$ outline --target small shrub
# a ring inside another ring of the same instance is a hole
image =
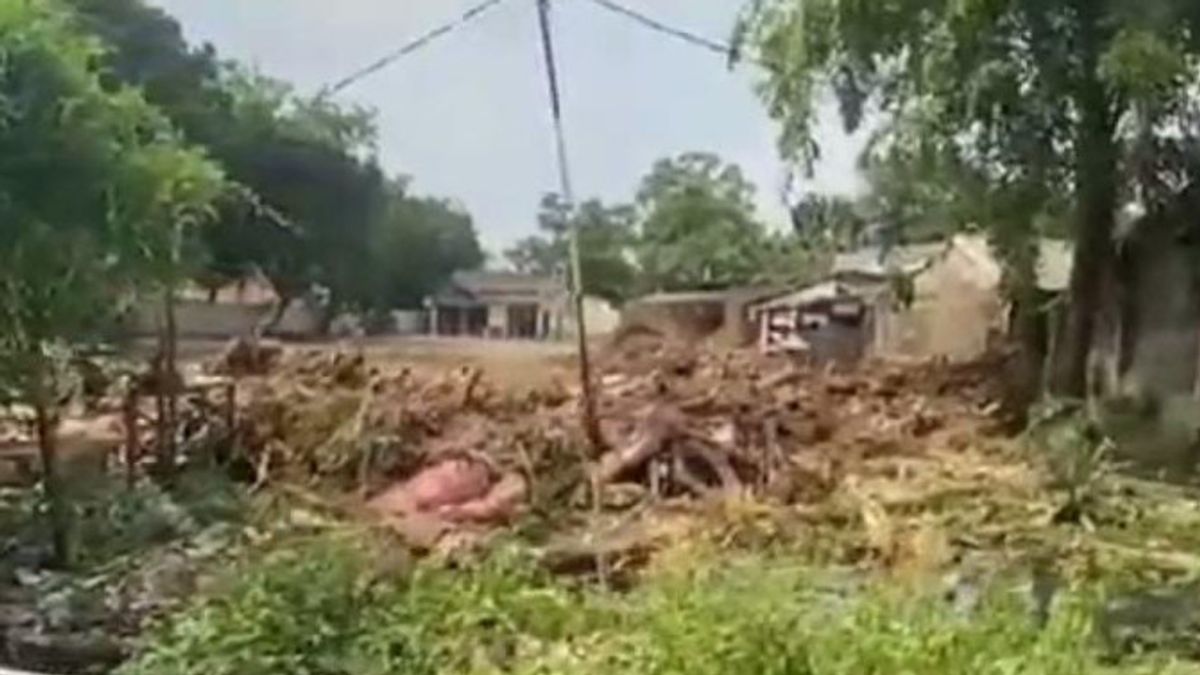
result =
[[[474,568],[462,571],[425,567],[403,576],[387,569],[387,553],[338,538],[322,537],[275,553],[246,567],[246,572],[225,594],[203,601],[156,632],[144,654],[121,672],[125,675],[265,675],[269,673],[384,675],[392,673],[421,674],[474,672],[515,659],[522,640],[557,641],[581,631],[587,614],[568,590],[545,583],[530,560],[517,554],[499,555]]]

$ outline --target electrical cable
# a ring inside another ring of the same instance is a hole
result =
[[[467,24],[500,4],[506,0],[485,0],[466,11],[456,19],[433,29],[331,85],[324,86],[318,95],[319,100],[331,96],[378,72],[440,38]]]
[[[731,58],[736,55],[733,45],[720,42],[689,31],[673,27],[659,20],[609,0],[589,0],[597,5],[609,11],[625,17],[653,30],[727,57]]]

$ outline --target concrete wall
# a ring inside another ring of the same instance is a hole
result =
[[[610,335],[616,332],[621,322],[621,312],[606,300],[594,297],[584,297],[584,315],[589,335],[594,336]],[[565,319],[564,331],[567,337],[574,337],[575,331],[574,311],[570,311]]]
[[[429,320],[426,312],[421,310],[396,310],[391,313],[395,333],[399,335],[420,335],[428,332],[428,324]]]
[[[176,317],[179,333],[183,337],[212,338],[229,338],[248,334],[268,318],[274,307],[266,305],[210,304],[202,301],[180,300],[176,306]],[[292,304],[282,318],[276,330],[280,335],[307,336],[315,334],[319,324],[318,316],[302,302],[298,301]],[[161,322],[161,309],[158,303],[145,302],[135,307],[129,326],[135,334],[147,335],[156,333]]]

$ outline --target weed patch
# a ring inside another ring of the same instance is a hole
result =
[[[1046,626],[1038,626],[1025,595],[1014,589],[996,589],[967,610],[936,593],[900,590],[762,557],[712,559],[685,570],[658,571],[637,589],[623,595],[571,588],[539,573],[528,556],[511,549],[463,570],[426,566],[388,568],[385,554],[354,539],[322,537],[267,556],[223,594],[202,602],[160,628],[122,675],[165,675],[301,673],[375,675],[388,673],[673,674],[861,675],[867,673],[1080,675],[1111,672],[1134,673],[1192,672],[1163,660],[1107,664],[1092,621],[1100,599],[1083,592],[1061,597]]]

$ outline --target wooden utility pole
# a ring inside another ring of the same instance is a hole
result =
[[[592,447],[593,456],[599,456],[603,450],[604,443],[600,432],[596,409],[595,393],[591,373],[588,338],[585,315],[584,289],[581,260],[579,223],[575,209],[575,202],[565,139],[559,82],[553,42],[550,15],[550,0],[537,0],[539,20],[549,85],[552,114],[555,131],[560,190],[569,215],[570,290],[576,319],[579,364],[582,393],[582,419],[585,432]]]

